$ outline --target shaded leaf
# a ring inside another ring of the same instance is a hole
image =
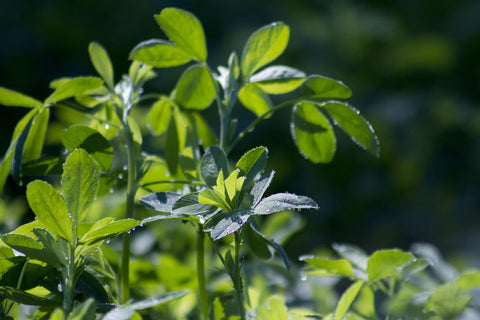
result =
[[[273,238],[267,236],[258,230],[258,229],[253,223],[249,223],[249,225],[259,238],[263,239],[264,242],[274,248],[277,252],[282,258],[285,266],[288,269],[290,269],[290,263],[287,255],[282,246],[275,241],[274,242]]]
[[[154,39],[142,42],[133,49],[130,54],[130,58],[150,66],[161,68],[179,66],[189,62],[191,60],[191,56],[176,44],[162,40]]]
[[[357,247],[351,245],[341,244],[334,244],[332,247],[339,255],[349,261],[355,266],[362,270],[366,271],[369,257],[363,250]]]
[[[249,80],[250,83],[253,83],[263,91],[270,94],[282,94],[290,92],[296,89],[302,85],[306,77],[305,73],[297,69],[286,66],[282,66],[272,66],[265,69],[253,75]]]
[[[213,101],[215,99],[216,93],[214,81],[207,67],[200,65],[194,65],[188,69],[183,73],[176,86],[175,100],[182,106],[187,109],[202,110],[208,107]]]
[[[374,155],[378,157],[379,155],[379,142],[373,128],[368,121],[359,114],[359,111],[347,104],[335,102],[322,104],[321,106],[327,110],[331,117],[335,120],[335,124],[339,126],[351,137],[354,142]]]
[[[207,51],[205,37],[201,23],[194,15],[189,12],[175,8],[167,8],[162,10],[159,15],[155,15],[155,19],[168,37],[177,45],[193,58],[204,61],[207,59]]]
[[[144,206],[150,209],[160,212],[171,213],[174,205],[181,196],[179,194],[172,192],[159,192],[157,193],[151,193],[148,195],[141,198],[140,201]]]
[[[299,196],[294,194],[288,193],[277,193],[266,198],[262,200],[255,206],[254,210],[254,214],[263,215],[267,215],[269,214],[287,210],[308,209],[317,209],[318,207],[315,201],[305,196]]]
[[[204,230],[210,233],[213,240],[217,240],[222,238],[240,229],[246,222],[252,213],[251,210],[234,210],[230,211],[223,211],[216,214],[211,218],[204,224]]]
[[[100,78],[94,77],[77,77],[64,82],[56,88],[56,89],[45,101],[46,104],[54,103],[55,102],[79,95],[87,91],[96,89],[102,86],[103,82]]]
[[[241,61],[241,70],[244,77],[248,78],[258,69],[274,60],[284,52],[289,40],[289,27],[281,22],[275,22],[260,29],[253,33],[245,45]]]
[[[217,178],[221,170],[224,175],[229,174],[228,166],[228,162],[227,157],[224,151],[217,146],[212,146],[206,150],[201,162],[200,171],[202,178],[209,187],[215,186],[217,182]]]
[[[95,320],[96,318],[96,304],[94,299],[90,298],[85,301],[81,303],[75,305],[75,306],[68,316],[66,320]]]
[[[292,109],[291,132],[296,145],[301,154],[314,163],[327,163],[331,161],[336,151],[336,139],[330,123],[320,111],[311,103],[302,102],[298,104]]]
[[[53,157],[43,157],[39,159],[23,163],[21,171],[23,175],[28,176],[40,176],[57,175],[61,175],[62,171],[63,160],[59,158]]]
[[[273,103],[268,95],[263,91],[255,84],[247,83],[240,90],[238,94],[238,98],[242,105],[255,114],[255,115],[260,116],[267,112],[273,108]]]
[[[323,99],[328,98],[333,98],[346,99],[350,97],[352,93],[350,89],[344,84],[340,81],[317,75],[313,75],[308,77],[303,86],[301,94],[302,97],[311,98],[319,98]]]
[[[28,184],[26,192],[28,202],[32,210],[35,214],[38,220],[41,221],[52,234],[61,236],[65,239],[71,241],[72,239],[72,225],[66,204],[59,192],[58,192],[48,183],[40,180],[36,180]]]
[[[90,297],[94,298],[97,303],[109,303],[110,301],[108,294],[102,284],[97,277],[86,271],[83,271],[79,277],[75,285],[75,289],[82,292],[86,293]]]
[[[98,73],[104,80],[110,90],[114,90],[114,74],[112,64],[107,52],[100,44],[95,42],[91,42],[88,49],[91,61],[94,67]]]
[[[60,267],[67,267],[67,258],[69,254],[68,246],[67,246],[59,241],[57,242],[53,236],[49,231],[45,229],[35,228],[33,232],[39,240],[39,241],[43,243],[45,250],[49,250],[49,253],[56,257],[56,262],[53,266]]]
[[[14,249],[25,254],[27,256],[32,259],[38,259],[36,260],[47,262],[53,266],[57,265],[58,261],[57,257],[52,253],[44,248],[42,244],[34,239],[32,237],[20,234],[11,234],[2,235],[0,236],[2,241],[9,246]]]
[[[113,158],[113,147],[109,141],[104,136],[94,129],[80,125],[72,125],[63,132],[61,138],[63,145],[68,148],[71,153],[77,148],[81,148],[87,151],[98,163],[103,171],[109,171],[111,167]]]
[[[19,107],[26,107],[30,108],[42,105],[42,102],[21,93],[17,92],[13,90],[2,87],[0,87],[0,105],[6,106]]]
[[[53,299],[52,300],[48,299],[28,293],[22,290],[18,290],[14,288],[8,287],[0,287],[0,297],[4,299],[8,299],[20,304],[36,306],[53,307],[57,306],[61,306],[61,301]]]

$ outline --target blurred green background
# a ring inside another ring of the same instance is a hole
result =
[[[293,66],[312,74],[319,74],[344,81],[354,92],[350,101],[373,124],[381,143],[381,156],[377,159],[355,146],[342,132],[338,131],[338,151],[332,164],[313,165],[299,155],[290,136],[288,111],[281,112],[259,126],[255,134],[249,135],[237,149],[237,155],[256,145],[268,146],[271,153],[269,167],[277,172],[277,179],[271,191],[287,191],[308,195],[319,202],[321,210],[305,214],[307,221],[304,231],[295,236],[286,248],[292,256],[335,242],[354,243],[368,250],[390,247],[408,248],[412,242],[425,241],[435,244],[446,254],[467,254],[475,258],[480,240],[480,48],[480,1],[416,0],[349,1],[345,0],[248,0],[240,1],[218,0],[161,1],[147,0],[26,0],[4,1],[0,4],[0,85],[43,99],[51,93],[47,83],[58,77],[96,74],[89,61],[87,48],[90,41],[98,41],[107,49],[115,65],[117,75],[127,72],[129,51],[139,42],[151,38],[165,38],[152,16],[166,6],[175,6],[193,12],[203,23],[208,44],[210,66],[225,65],[232,49],[240,54],[248,35],[265,24],[280,20],[291,26],[291,37],[289,47],[276,63]],[[6,151],[15,122],[26,110],[2,107],[0,153]],[[157,79],[147,86],[146,91],[171,92],[182,69],[159,70]],[[9,210],[25,204],[13,197],[24,190],[9,181],[10,192],[3,207],[2,233],[19,222],[13,218],[9,220]]]

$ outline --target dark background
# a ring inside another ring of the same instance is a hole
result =
[[[51,93],[47,83],[58,77],[96,74],[89,61],[87,48],[90,41],[98,41],[107,49],[115,65],[116,78],[127,71],[129,51],[139,42],[151,38],[165,38],[152,16],[165,7],[174,6],[191,11],[200,19],[204,27],[208,44],[210,66],[225,65],[232,49],[240,54],[246,40],[253,31],[271,22],[280,20],[292,27],[289,48],[275,63],[294,66],[311,74],[319,74],[341,80],[354,91],[350,101],[373,124],[381,143],[381,153],[378,159],[355,146],[341,131],[337,130],[338,150],[333,163],[325,165],[313,165],[299,155],[290,136],[288,111],[281,112],[260,125],[256,133],[248,136],[238,149],[239,154],[256,145],[267,145],[271,153],[269,167],[277,171],[275,191],[288,191],[307,195],[317,200],[321,207],[318,212],[306,213],[308,222],[304,232],[296,236],[287,249],[295,254],[336,242],[354,243],[369,251],[387,247],[408,248],[412,242],[427,241],[437,245],[446,254],[476,256],[480,239],[480,65],[480,1],[426,0],[339,1],[303,0],[249,0],[239,1],[217,0],[164,1],[142,0],[50,0],[38,1],[19,0],[0,2],[0,86],[11,88],[42,100]],[[16,120],[25,113],[25,109],[1,108],[0,153],[5,153]],[[175,68],[158,71],[158,77],[145,90],[170,92],[182,70]]]

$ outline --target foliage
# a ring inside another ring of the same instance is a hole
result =
[[[116,83],[113,65],[106,50],[94,41],[88,47],[90,59],[99,76],[60,78],[49,83],[53,91],[43,102],[6,88],[0,87],[0,103],[6,107],[20,107],[29,109],[16,126],[0,169],[0,193],[10,175],[18,185],[26,185],[26,199],[36,218],[1,236],[0,292],[2,317],[15,316],[27,318],[30,311],[35,319],[138,319],[142,318],[261,319],[303,319],[317,314],[313,308],[287,308],[285,298],[289,286],[276,287],[262,278],[273,270],[286,282],[294,286],[301,286],[282,246],[302,225],[288,212],[319,208],[310,197],[284,192],[265,195],[276,173],[267,170],[268,148],[261,146],[252,148],[234,162],[231,155],[241,140],[261,122],[280,110],[290,108],[290,131],[298,151],[312,163],[328,163],[334,158],[337,146],[334,126],[338,126],[359,146],[375,156],[379,155],[379,143],[372,126],[354,107],[344,101],[352,92],[343,82],[282,65],[269,65],[283,53],[289,42],[290,29],[284,22],[274,22],[255,31],[246,42],[241,56],[231,52],[226,66],[210,67],[203,25],[192,13],[175,8],[165,8],[154,18],[169,40],[153,39],[141,42],[130,53],[131,64],[128,73]],[[368,257],[360,250],[343,246],[334,248],[344,259],[333,260],[311,257],[302,259],[314,267],[308,274],[344,277],[354,281],[340,298],[332,317],[336,320],[355,312],[357,317],[375,318],[381,314],[373,298],[376,291],[383,291],[394,304],[385,313],[392,318],[409,308],[416,296],[408,296],[408,303],[400,305],[409,279],[427,267],[427,260],[418,259],[411,253],[398,250],[380,250]],[[455,317],[463,313],[472,297],[471,292],[477,285],[479,274],[473,271],[435,288],[424,303],[424,315]],[[59,140],[65,153],[46,158],[44,145],[50,126],[51,110],[76,113],[76,120],[64,129]],[[170,94],[144,93],[143,85],[156,76],[155,69],[187,65]],[[202,112],[216,105],[219,124],[212,130]],[[253,120],[246,125],[237,118],[237,104],[250,111]],[[138,227],[147,237],[147,244],[135,240],[131,232]],[[286,268],[279,271],[273,251],[278,254]],[[145,146],[153,139],[161,141],[153,151]],[[329,303],[314,297],[315,302],[328,306],[321,313],[328,314]],[[249,253],[268,262],[259,265]],[[176,251],[161,250],[166,243]],[[334,292],[329,286],[320,288],[325,292]],[[185,221],[186,231],[175,220]],[[183,253],[183,259],[173,254]]]

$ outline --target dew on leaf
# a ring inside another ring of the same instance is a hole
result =
[[[109,130],[110,129],[110,125],[109,124],[105,124],[105,126],[104,126],[106,130]]]
[[[121,172],[118,176],[119,179],[123,179],[124,177],[124,176]]]
[[[109,191],[110,193],[114,193],[114,188],[110,188]]]
[[[125,171],[127,171],[128,170],[128,166],[126,165],[124,165],[122,169]]]

